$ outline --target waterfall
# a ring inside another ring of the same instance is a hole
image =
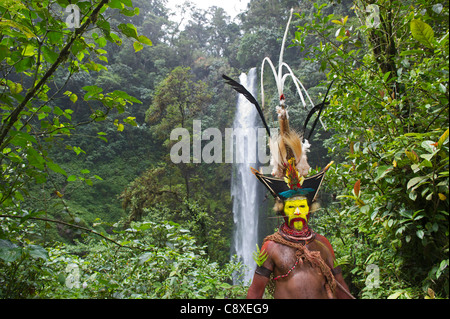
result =
[[[253,259],[253,253],[256,249],[256,245],[258,240],[258,228],[259,208],[261,189],[258,180],[251,172],[250,167],[258,168],[257,143],[257,126],[260,122],[256,108],[244,96],[239,95],[233,127],[233,131],[235,135],[235,152],[232,177],[231,192],[233,203],[234,229],[234,251],[238,258],[246,267],[245,271],[241,279],[244,283],[248,283],[252,279],[256,263]],[[256,68],[253,68],[249,71],[248,76],[244,73],[240,75],[240,83],[246,87],[249,92],[256,96]],[[235,284],[238,278],[234,278]]]

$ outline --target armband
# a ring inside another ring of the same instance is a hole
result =
[[[255,273],[259,274],[260,275],[265,277],[270,278],[270,276],[272,272],[272,270],[270,270],[267,268],[263,266],[257,266],[256,271],[255,269]]]
[[[340,266],[339,266],[335,267],[335,268],[331,270],[334,276],[335,275],[342,273],[342,270]]]

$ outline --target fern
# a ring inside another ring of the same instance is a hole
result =
[[[253,258],[258,266],[262,266],[264,262],[265,262],[268,257],[267,252],[264,250],[262,251],[261,252],[259,247],[256,243],[256,252],[253,252]]]

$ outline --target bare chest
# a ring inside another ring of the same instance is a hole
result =
[[[275,292],[274,297],[277,298],[327,298],[327,292],[325,287],[326,279],[320,270],[313,266],[311,262],[297,258],[296,249],[279,244],[273,257],[274,265]],[[324,260],[328,260],[327,252],[322,250],[320,246],[314,245],[309,245],[308,248],[311,251],[320,252],[320,255],[316,254],[320,258]]]

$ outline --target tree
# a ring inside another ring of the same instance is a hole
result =
[[[207,91],[206,84],[200,81],[195,82],[189,67],[175,67],[170,73],[158,86],[152,103],[146,113],[146,120],[149,124],[153,125],[153,129],[162,140],[167,139],[168,133],[173,128],[180,126],[186,128],[191,125],[194,118],[199,115],[211,96]]]
[[[127,106],[140,101],[121,90],[107,92],[95,85],[87,85],[83,87],[84,92],[83,101],[89,110],[86,118],[78,122],[72,116],[74,109],[62,106],[61,99],[75,103],[79,100],[78,95],[67,90],[67,84],[75,74],[94,72],[107,69],[102,63],[108,62],[103,48],[107,41],[120,44],[122,35],[133,39],[135,50],[152,43],[148,38],[138,34],[133,24],[121,23],[113,31],[107,16],[113,10],[130,17],[135,14],[130,0],[100,0],[71,4],[67,1],[8,0],[0,3],[0,87],[0,162],[2,173],[0,179],[0,211],[1,217],[0,238],[1,242],[0,265],[9,274],[20,274],[19,266],[31,262],[30,258],[46,258],[45,249],[35,244],[32,238],[27,238],[27,223],[33,218],[47,212],[42,210],[26,211],[22,205],[32,185],[42,185],[46,182],[52,185],[54,198],[59,198],[67,210],[59,181],[64,184],[79,179],[92,184],[91,177],[86,177],[90,170],[85,170],[80,177],[68,174],[63,167],[51,158],[49,149],[54,141],[62,137],[69,137],[81,126],[105,120],[111,111],[124,112]],[[75,155],[83,151],[79,147],[66,145]],[[64,82],[56,81],[64,73]],[[18,224],[11,220],[22,216]],[[116,121],[116,126],[120,129],[124,125]],[[14,278],[9,277],[6,282],[13,282]],[[12,248],[16,253],[10,257]],[[29,293],[38,287],[33,286]]]
[[[176,67],[158,86],[152,104],[147,111],[146,116],[147,122],[152,125],[152,130],[157,138],[169,146],[168,150],[174,143],[169,141],[170,133],[174,128],[179,127],[185,128],[192,132],[192,122],[196,116],[200,115],[202,110],[211,96],[207,91],[206,84],[200,81],[194,82],[193,75],[190,71],[190,68]],[[180,163],[180,168],[185,181],[186,193],[189,199],[190,191],[190,185],[189,180],[191,174],[195,167],[185,163]]]

